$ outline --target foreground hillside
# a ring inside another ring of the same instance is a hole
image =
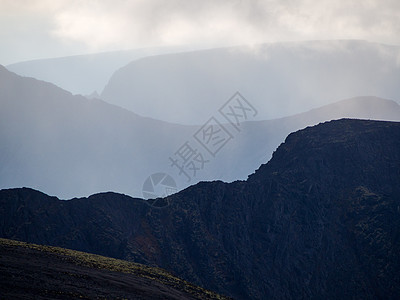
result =
[[[322,124],[290,134],[268,163],[262,166],[246,180],[229,184],[221,182],[203,182],[162,200],[167,206],[161,208],[150,206],[149,202],[114,193],[103,193],[84,198],[62,201],[30,189],[12,189],[0,191],[0,232],[2,237],[71,248],[162,267],[185,279],[204,287],[238,299],[279,299],[302,298],[333,299],[395,299],[400,297],[400,174],[400,123],[343,119]]]
[[[224,299],[226,298],[193,285],[172,275],[161,269],[147,267],[142,265],[120,260],[61,248],[36,245],[5,239],[0,239],[0,293],[2,299],[69,299],[73,298],[94,299],[102,298],[113,299],[117,298],[130,299]]]

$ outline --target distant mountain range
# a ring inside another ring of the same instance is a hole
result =
[[[135,112],[140,115],[182,124],[201,124],[206,120],[230,98],[234,91],[239,90],[258,111],[257,120],[273,119],[287,116],[332,103],[338,100],[352,98],[356,96],[371,95],[389,99],[400,100],[400,47],[380,44],[357,40],[334,40],[332,41],[317,41],[264,44],[251,47],[237,47],[205,50],[147,57],[134,61],[115,72],[101,94],[102,99]]]
[[[274,153],[272,159],[261,167],[245,181],[226,183],[220,181],[199,183],[167,198],[147,201],[113,193],[103,193],[68,201],[62,201],[31,189],[9,189],[0,191],[0,232],[2,237],[80,250],[162,267],[184,278],[207,288],[238,299],[290,299],[294,298],[321,299],[398,299],[400,295],[400,238],[399,198],[400,192],[400,123],[362,120],[343,119],[317,125],[290,134]],[[150,205],[155,202],[168,204],[162,208]]]
[[[190,50],[190,47],[158,47],[153,48],[147,48],[119,51],[81,55],[26,61],[7,65],[7,69],[20,75],[32,77],[52,83],[74,94],[89,95],[95,92],[100,94],[113,73],[130,62],[137,59],[149,56],[170,53],[175,53]]]
[[[194,50],[189,47],[171,47],[149,48],[28,61],[7,65],[8,69],[20,75],[32,77],[52,83],[74,94],[80,94],[92,98],[101,98],[112,104],[120,106],[140,115],[180,124],[200,125],[205,121],[228,100],[235,91],[239,91],[251,102],[258,112],[256,120],[273,119],[288,116],[333,103],[338,100],[367,95],[371,95],[387,99],[400,100],[400,47],[386,45],[359,40],[333,40],[331,41],[313,41],[278,43],[202,50]]]
[[[19,76],[0,66],[0,183],[0,188],[28,186],[65,199],[77,196],[84,196],[103,191],[115,191],[142,198],[146,179],[152,179],[149,189],[158,187],[151,174],[169,174],[175,182],[178,190],[202,180],[213,180],[218,179],[228,181],[244,179],[260,165],[269,159],[276,148],[290,132],[328,120],[345,117],[390,120],[400,120],[400,107],[396,102],[375,97],[362,97],[345,100],[304,113],[285,118],[267,121],[247,122],[240,124],[240,131],[219,119],[232,137],[215,156],[209,153],[202,144],[200,126],[186,126],[145,118],[100,100],[76,96],[49,83]],[[179,169],[179,164],[173,167],[173,161],[179,158],[179,151],[186,143],[204,157],[205,162],[203,168],[194,172],[188,165],[186,171],[191,176],[190,181]],[[147,191],[150,198],[163,193],[155,191]]]

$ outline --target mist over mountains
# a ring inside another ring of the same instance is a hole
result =
[[[80,195],[89,194],[93,191],[120,190],[128,193],[141,185],[143,181],[136,183],[133,174],[147,174],[152,164],[161,165],[164,151],[173,152],[174,148],[180,141],[180,136],[185,136],[185,127],[140,117],[133,113],[108,104],[100,100],[90,100],[82,96],[75,96],[51,84],[30,78],[22,78],[2,68],[0,72],[1,97],[0,126],[2,143],[1,186],[35,186],[56,195],[72,196],[74,190]],[[168,136],[172,132],[176,132],[178,136]],[[147,155],[153,161],[144,159]],[[151,143],[159,143],[159,148]]]
[[[352,97],[370,95],[399,101],[400,89],[400,47],[391,46],[357,40],[334,40],[332,41],[314,41],[281,43],[256,45],[252,47],[238,47],[214,49],[156,56],[144,58],[134,61],[114,73],[101,95],[108,102],[128,109],[141,115],[176,123],[200,125],[227,101],[235,91],[241,92],[258,111],[257,120],[264,120],[287,116]]]
[[[400,1],[315,0],[286,1],[176,0],[116,1],[66,0],[0,1],[0,222],[0,299],[233,299],[237,300],[332,299],[400,299]]]
[[[84,196],[103,191],[118,191],[132,196],[143,197],[143,184],[150,175],[161,172],[171,175],[176,182],[177,190],[182,189],[201,180],[222,180],[229,181],[244,179],[262,163],[269,159],[272,153],[289,132],[324,121],[344,117],[390,120],[400,120],[400,106],[395,102],[374,97],[365,97],[350,99],[294,116],[275,120],[249,122],[243,123],[239,132],[225,124],[226,128],[232,133],[233,137],[214,158],[192,137],[201,127],[180,125],[142,117],[131,112],[97,99],[90,99],[80,96],[76,96],[49,83],[19,76],[1,67],[0,74],[0,137],[1,141],[0,188],[28,186],[65,199],[80,196]],[[204,159],[208,160],[203,169],[191,173],[191,181],[182,175],[177,167],[171,166],[171,159],[177,157],[176,152],[187,142],[204,155]]]
[[[95,92],[101,93],[114,71],[124,66],[132,61],[143,57],[168,53],[175,53],[190,49],[189,45],[186,47],[168,47],[148,48],[91,54],[27,61],[6,65],[7,69],[18,74],[18,75],[32,77],[52,83],[74,94],[89,95]]]
[[[0,66],[0,188],[0,237],[69,248],[164,268],[176,275],[200,286],[237,299],[328,298],[396,298],[399,294],[399,264],[395,254],[399,248],[397,236],[399,181],[399,123],[372,120],[400,121],[398,47],[355,41],[317,41],[215,49],[153,56],[134,60],[113,74],[101,95],[81,96],[60,88],[54,82],[78,90],[98,88],[115,67],[147,53],[138,51],[29,62],[12,66],[23,72],[50,79],[53,83],[18,75]]]
[[[240,91],[253,105],[258,110],[257,121],[288,116],[348,98],[369,95],[399,101],[400,59],[400,47],[358,40],[329,40],[262,44],[203,50],[193,50],[189,47],[169,47],[149,48],[21,62],[7,66],[9,70],[23,76],[28,76],[53,83],[75,94],[90,95],[120,106],[141,115],[180,124],[202,125],[235,91]]]

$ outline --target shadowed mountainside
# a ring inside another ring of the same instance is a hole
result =
[[[162,267],[185,279],[204,287],[240,299],[266,299],[311,298],[340,299],[347,298],[370,299],[378,298],[395,299],[400,296],[400,231],[400,123],[342,119],[307,128],[289,135],[267,164],[263,165],[245,181],[239,181],[229,184],[221,182],[203,182],[162,200],[168,205],[162,208],[152,207],[145,201],[114,193],[103,193],[84,198],[62,201],[30,189],[10,189],[0,191],[0,232],[2,237],[75,249]]]

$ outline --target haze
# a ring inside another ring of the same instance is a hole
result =
[[[0,62],[4,65],[26,60],[126,49],[160,46],[185,45],[201,48],[242,44],[253,44],[269,42],[338,39],[359,39],[388,44],[400,45],[400,2],[395,0],[350,1],[333,1],[329,0],[315,1],[306,0],[296,1],[216,1],[174,0],[170,1],[152,0],[120,1],[100,1],[38,0],[26,1],[0,0],[0,35],[1,41]]]
[[[0,141],[0,188],[28,186],[65,199],[106,191],[120,192],[142,198],[146,180],[159,173],[171,174],[179,190],[202,180],[244,180],[271,157],[273,152],[290,132],[324,121],[341,118],[359,118],[400,121],[400,1],[210,1],[177,0],[167,1],[144,0],[132,1],[22,1],[0,0]],[[207,151],[196,135],[211,117],[225,125],[232,138],[220,152]],[[220,110],[238,90],[257,112],[239,121],[248,121],[239,130],[220,114]],[[191,180],[187,180],[173,162],[179,151],[187,142],[209,162],[199,170],[190,169]]]

